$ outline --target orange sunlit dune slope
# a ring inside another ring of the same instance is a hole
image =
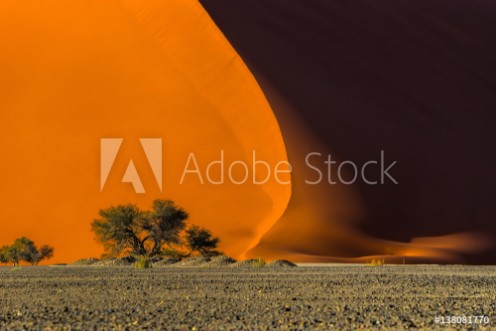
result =
[[[189,154],[194,152],[200,169],[205,169],[207,163],[220,158],[220,151],[224,150],[226,163],[240,159],[251,165],[252,150],[256,150],[257,156],[273,165],[286,158],[284,143],[275,118],[255,80],[232,48],[196,1],[100,1],[70,2],[50,1],[21,3],[9,0],[2,2],[0,14],[0,105],[0,124],[2,229],[0,243],[5,245],[24,234],[41,244],[46,243],[55,246],[56,254],[50,262],[67,262],[80,258],[100,255],[101,249],[90,230],[90,223],[98,214],[99,209],[120,203],[133,202],[146,209],[154,198],[172,198],[191,214],[191,222],[208,227],[222,239],[222,250],[236,257],[257,244],[261,235],[271,227],[285,210],[291,191],[290,185],[281,185],[272,180],[263,185],[227,183],[223,185],[200,184],[194,175],[186,177],[183,185],[178,184]],[[139,142],[139,138],[163,138],[163,193],[159,189]],[[125,138],[102,192],[100,192],[100,138]],[[120,182],[132,157],[147,193],[136,195],[131,184]]]

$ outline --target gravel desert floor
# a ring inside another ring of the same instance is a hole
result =
[[[496,267],[448,266],[386,266],[342,265],[308,266],[302,265],[296,268],[190,268],[158,267],[140,270],[129,267],[82,267],[68,266],[46,267],[0,267],[0,330],[303,330],[410,329],[433,330],[471,329],[496,330]],[[453,316],[462,316],[454,321],[461,324],[447,324]]]

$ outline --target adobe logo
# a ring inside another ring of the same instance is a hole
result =
[[[102,138],[100,141],[100,191],[102,191],[123,141],[123,138]],[[140,141],[155,178],[160,189],[162,191],[162,138],[141,138]],[[136,193],[146,193],[139,175],[132,159],[131,159],[121,181],[124,183],[132,183],[133,186]]]

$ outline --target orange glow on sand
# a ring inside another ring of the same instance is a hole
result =
[[[188,177],[182,186],[178,183],[189,152],[194,152],[202,169],[208,162],[218,159],[221,149],[226,152],[226,161],[245,160],[249,165],[252,151],[256,150],[259,157],[273,164],[286,158],[282,137],[275,118],[260,89],[245,65],[196,1],[123,1],[103,1],[70,2],[48,1],[23,3],[2,1],[0,15],[0,37],[3,46],[0,55],[1,84],[0,139],[2,184],[0,188],[3,224],[0,243],[7,244],[23,234],[40,244],[46,243],[55,247],[55,257],[48,263],[67,262],[90,256],[99,256],[102,250],[90,230],[90,222],[98,216],[98,210],[115,204],[132,202],[146,209],[156,197],[173,199],[190,213],[190,222],[207,227],[222,240],[221,250],[239,258],[280,216],[288,203],[291,187],[270,181],[264,185],[202,185]],[[164,172],[164,190],[160,193],[139,143],[139,138],[163,137]],[[124,141],[104,190],[100,193],[99,154],[100,138],[123,137]],[[147,194],[135,194],[131,185],[119,182],[132,155]]]

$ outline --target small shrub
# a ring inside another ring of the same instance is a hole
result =
[[[212,258],[213,257],[222,256],[223,254],[223,252],[216,250],[210,250],[212,251],[207,251],[200,254],[203,256]]]
[[[186,230],[185,241],[186,239],[186,246],[190,249],[190,253],[197,252],[203,255],[211,256],[211,252],[215,251],[220,241],[219,238],[213,237],[210,231],[204,228],[193,225]]]
[[[287,260],[275,260],[267,264],[267,267],[274,268],[288,268],[297,267],[297,265]]]
[[[256,259],[253,264],[254,267],[259,267],[257,268],[265,267],[267,263],[266,262],[264,258],[260,257]]]
[[[139,269],[145,269],[152,268],[152,264],[148,258],[146,257],[139,257],[137,261],[134,264],[134,268]]]
[[[186,255],[186,254],[178,250],[171,248],[167,248],[166,250],[165,248],[162,254],[164,257],[168,257],[173,259],[180,260],[187,256]]]
[[[99,262],[99,260],[95,258],[84,258],[73,262],[72,265],[77,266],[83,266],[92,265],[98,262]]]
[[[384,259],[373,259],[373,260],[367,263],[366,264],[366,265],[371,266],[383,266],[385,262]]]

